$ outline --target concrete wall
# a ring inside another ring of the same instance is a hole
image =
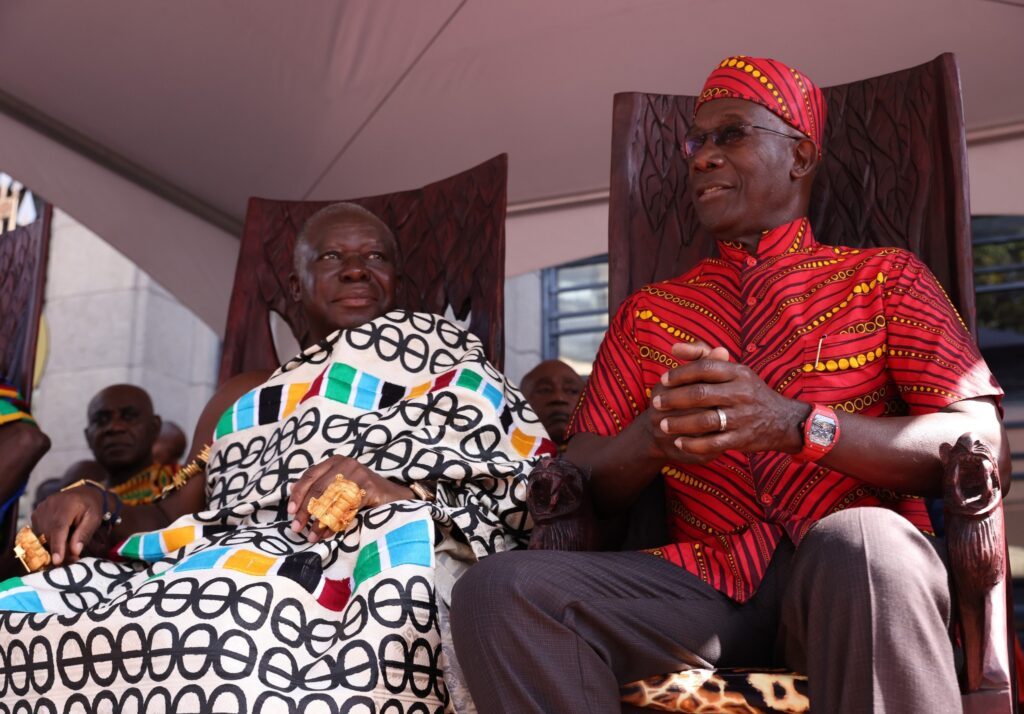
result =
[[[505,294],[505,373],[517,386],[524,375],[541,361],[542,347],[541,282],[540,271],[535,271],[506,279]]]
[[[972,213],[992,215],[1024,215],[1024,128],[1020,134],[998,140],[979,140],[968,142],[968,160],[971,191],[970,196]]]
[[[189,436],[202,409],[214,390],[219,349],[219,337],[147,274],[70,216],[58,210],[54,217],[44,316],[51,337],[42,378],[33,396],[33,411],[43,429],[52,439],[53,447],[33,473],[29,494],[41,480],[60,475],[74,461],[90,457],[83,434],[87,401],[101,388],[121,381],[136,384],[150,392],[158,414],[181,425]]]

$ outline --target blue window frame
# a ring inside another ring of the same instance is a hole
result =
[[[568,363],[581,375],[589,375],[593,361],[608,325],[608,255],[599,255],[581,260],[542,270],[542,354],[544,359],[560,359]]]

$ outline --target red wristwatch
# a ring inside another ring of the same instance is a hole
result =
[[[820,404],[814,404],[812,410],[803,425],[803,449],[792,457],[796,460],[814,462],[818,461],[831,451],[840,436],[840,430],[839,421],[833,409]]]

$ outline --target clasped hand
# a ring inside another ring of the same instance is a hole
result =
[[[662,376],[661,382],[652,389],[651,406],[645,414],[654,444],[666,458],[685,463],[707,463],[729,449],[750,452],[771,450],[797,453],[802,443],[800,425],[810,410],[810,405],[783,397],[770,387],[749,367],[729,361],[727,351],[722,347],[713,348],[700,341],[693,343],[676,343],[671,352],[680,362],[679,366],[669,370]],[[717,410],[721,410],[727,427],[721,431],[722,417]]]
[[[362,503],[362,508],[371,508],[395,501],[415,497],[412,491],[375,473],[354,459],[342,456],[332,456],[322,462],[309,467],[296,483],[292,486],[287,509],[289,515],[293,516],[291,527],[292,531],[298,533],[305,529],[310,519],[308,504],[311,498],[320,496],[334,480],[338,473],[343,474],[345,478],[358,484],[366,493]],[[311,544],[332,535],[332,531],[321,525],[313,525],[307,539]]]

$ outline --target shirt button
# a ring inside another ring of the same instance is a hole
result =
[[[747,305],[752,307],[756,305],[758,301],[757,301],[756,297],[752,296],[747,299],[746,303]]]
[[[770,506],[774,500],[772,495],[768,493],[763,493],[760,497],[760,502],[766,506]]]
[[[745,260],[747,266],[754,267],[757,263],[757,262],[756,258],[752,256],[748,256]]]
[[[746,352],[751,353],[753,353],[757,348],[756,344],[752,343],[750,343],[746,345]]]

